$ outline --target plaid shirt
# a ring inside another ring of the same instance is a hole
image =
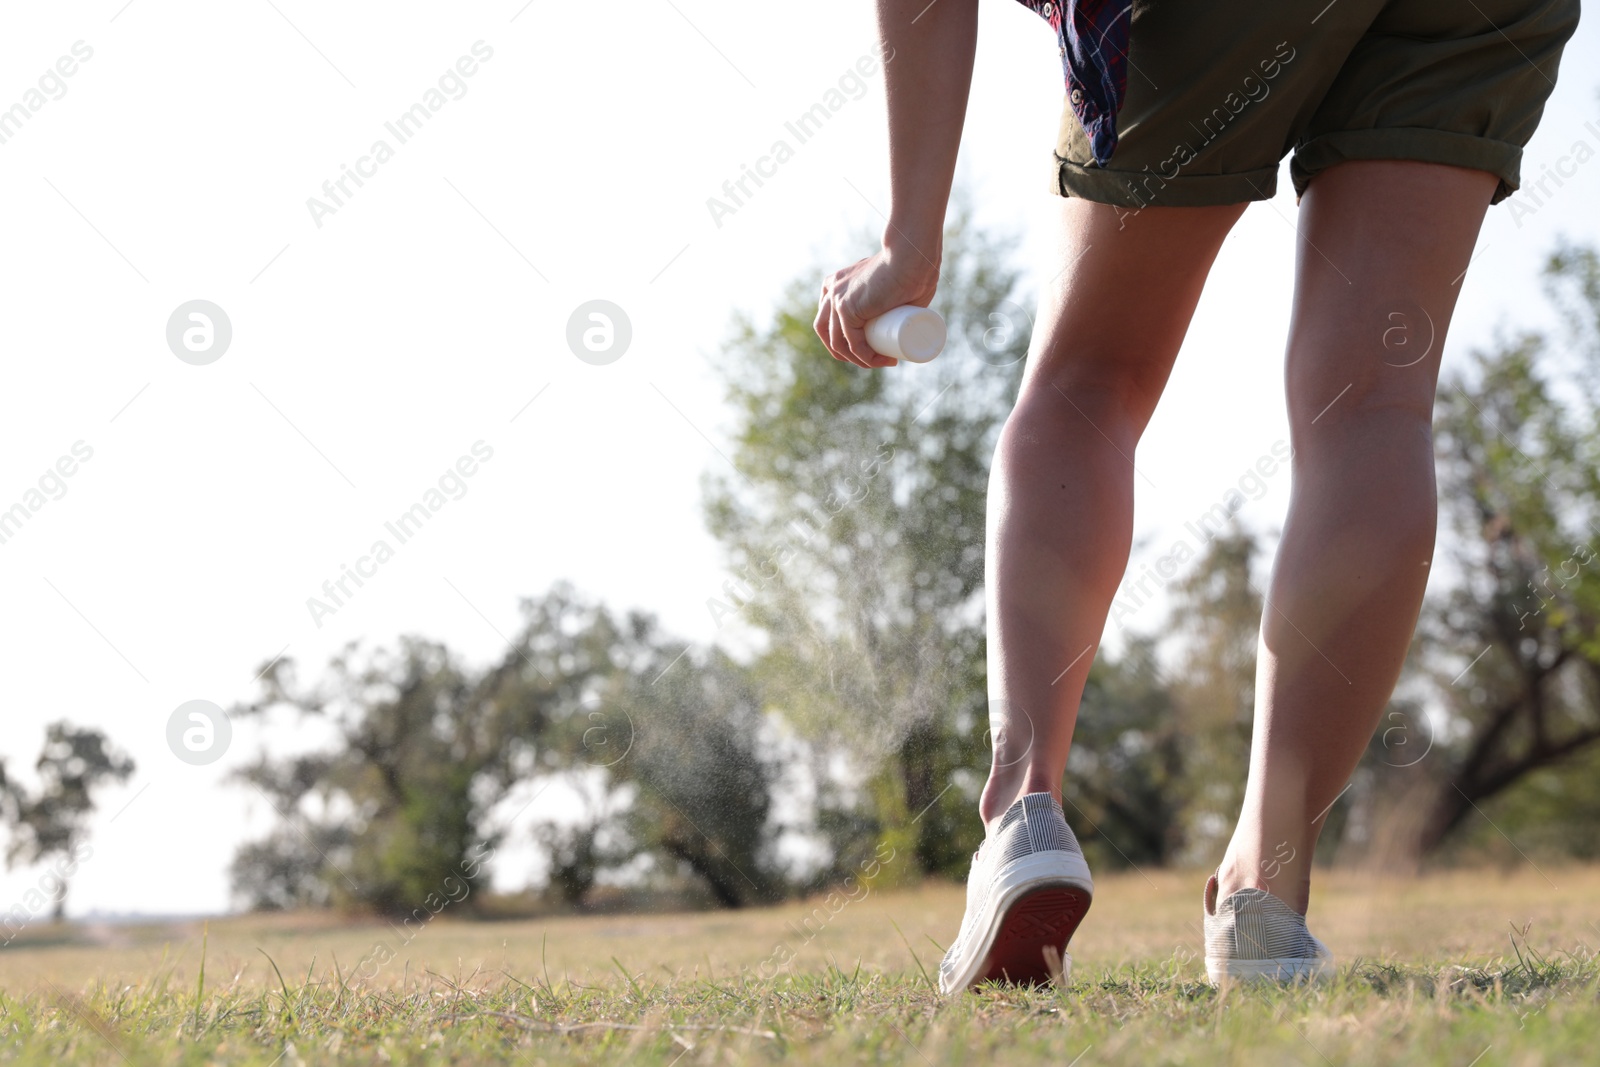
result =
[[[1070,104],[1091,143],[1095,162],[1102,166],[1108,163],[1117,143],[1116,116],[1125,96],[1127,55],[1132,6],[1131,0],[1017,0],[1047,20],[1056,32]]]

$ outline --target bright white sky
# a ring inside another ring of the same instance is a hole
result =
[[[711,0],[314,5],[301,0],[101,0],[85,4],[9,3],[0,18],[0,109],[17,102],[79,40],[94,53],[0,150],[0,195],[11,206],[0,264],[7,376],[0,427],[0,509],[18,501],[79,440],[94,454],[0,551],[0,640],[10,672],[1,748],[14,771],[31,764],[48,720],[100,725],[139,762],[129,786],[106,793],[70,910],[192,912],[227,908],[226,866],[236,845],[271,824],[260,800],[220,780],[265,744],[280,751],[296,739],[240,727],[220,762],[192,768],[167,750],[167,716],[192,698],[227,705],[250,694],[257,667],[282,649],[313,669],[348,640],[387,644],[406,631],[438,637],[481,663],[517,623],[517,600],[564,578],[617,608],[647,608],[686,638],[718,637],[704,604],[725,577],[700,517],[700,474],[724,462],[713,448],[728,420],[710,370],[734,309],[763,313],[789,278],[865,254],[847,243],[887,202],[881,74],[719,229],[704,204],[874,46],[870,5],[832,0],[796,7]],[[1139,452],[1138,522],[1152,560],[1286,432],[1280,389],[1294,238],[1292,195],[1249,209],[1221,255],[1165,400]],[[1046,25],[1012,0],[985,0],[975,89],[960,170],[989,225],[1023,231],[1031,281],[1050,277],[1046,173],[1060,107],[1061,75]],[[1520,228],[1504,206],[1491,213],[1457,318],[1446,367],[1497,328],[1545,318],[1534,273],[1559,233],[1596,240],[1600,163],[1590,162]],[[319,629],[305,603],[480,440],[494,451],[446,508]],[[374,142],[480,39],[493,52],[430,122],[317,228],[305,204]],[[1595,83],[1600,37],[1590,19],[1567,54],[1565,73],[1524,167],[1532,176],[1583,141],[1600,150]],[[618,303],[633,323],[630,350],[607,367],[578,361],[564,343],[568,316],[591,298]],[[218,303],[232,321],[232,347],[208,367],[179,362],[165,343],[168,316],[193,298]],[[1281,474],[1244,517],[1265,530],[1280,522],[1288,483]],[[38,872],[0,876],[0,910],[22,897]],[[1134,621],[1157,625],[1158,604]]]

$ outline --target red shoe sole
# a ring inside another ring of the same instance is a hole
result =
[[[1025,985],[1045,985],[1054,978],[1067,945],[1090,906],[1091,897],[1079,888],[1052,885],[1029,892],[1011,904],[1002,919],[998,933],[980,972],[979,981],[999,981]]]

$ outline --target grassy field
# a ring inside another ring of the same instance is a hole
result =
[[[492,923],[454,922],[448,908],[422,926],[353,925],[322,915],[243,917],[202,924],[30,929],[0,952],[0,1062],[27,1064],[519,1064],[637,1063],[948,1064],[1422,1064],[1467,1067],[1600,1062],[1600,868],[1547,868],[1543,871],[1461,873],[1379,885],[1350,872],[1324,875],[1313,897],[1313,928],[1341,957],[1339,979],[1320,988],[1215,991],[1204,983],[1198,928],[1199,876],[1160,872],[1100,878],[1096,902],[1074,941],[1075,973],[1067,988],[985,990],[946,1001],[930,985],[941,950],[961,918],[961,888],[934,886],[736,913],[587,917]]]

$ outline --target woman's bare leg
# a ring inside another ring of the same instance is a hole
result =
[[[993,765],[979,808],[989,824],[1025,792],[1059,793],[1082,689],[1127,559],[1131,543],[1135,447],[1161,394],[1215,254],[1245,205],[1207,208],[1148,208],[1138,214],[1081,199],[1065,199],[1061,204],[1063,273],[1044,294],[1019,397],[1000,437],[989,485],[987,553],[988,680],[994,745]]]
[[[1419,612],[1433,554],[1436,524],[1432,408],[1444,336],[1496,178],[1484,172],[1406,161],[1356,161],[1337,165],[1318,176],[1302,198],[1296,292],[1287,356],[1287,394],[1294,452],[1291,503],[1269,586],[1259,648],[1251,765],[1242,814],[1219,873],[1220,897],[1247,885],[1268,889],[1303,913],[1307,907],[1313,847],[1328,810],[1347,784],[1398,678]]]

